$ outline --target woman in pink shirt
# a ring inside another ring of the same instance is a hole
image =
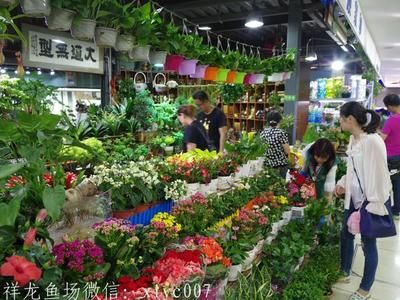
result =
[[[391,112],[391,117],[386,121],[384,126],[381,132],[381,135],[385,142],[387,150],[389,169],[400,169],[400,97],[395,94],[390,94],[385,97],[383,101],[388,110]],[[398,173],[392,176],[391,179],[393,188],[394,200],[394,204],[392,210],[395,219],[400,219],[400,174]]]

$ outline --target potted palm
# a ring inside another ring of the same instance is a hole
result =
[[[135,7],[133,6],[133,2],[125,5],[120,4],[118,0],[112,0],[104,4],[104,10],[110,13],[99,18],[97,23],[101,25],[96,28],[95,32],[96,44],[101,47],[115,47],[117,42],[118,32],[122,29],[129,29],[133,28],[135,22],[134,15]]]
[[[61,31],[69,31],[72,25],[73,19],[76,13],[71,9],[79,5],[79,0],[52,0],[51,3],[51,11],[50,15],[46,19],[46,24],[50,30]]]
[[[71,35],[75,38],[81,40],[93,40],[95,36],[96,20],[104,16],[109,15],[109,12],[103,11],[101,10],[102,6],[106,3],[106,0],[82,0],[76,5],[75,9],[77,14],[74,18],[71,28]]]

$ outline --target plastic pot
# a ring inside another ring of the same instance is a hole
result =
[[[51,12],[50,0],[21,0],[20,3],[23,13],[29,17],[40,18],[47,16],[49,16]]]
[[[196,70],[194,74],[190,75],[190,79],[191,78],[203,79],[205,76],[205,72],[208,66],[209,65],[197,65],[196,68]]]
[[[234,83],[238,84],[242,84],[244,83],[244,79],[246,75],[246,73],[242,72],[237,72],[234,80]]]
[[[246,74],[244,78],[244,79],[243,83],[246,84],[250,84],[250,81],[253,75],[254,74]]]
[[[225,82],[227,79],[228,72],[231,70],[227,69],[219,69],[218,73],[217,74],[216,81],[219,82]]]
[[[132,50],[134,46],[135,38],[132,36],[131,35],[119,34],[117,37],[116,43],[115,46],[116,51],[123,52],[128,52]]]
[[[188,60],[183,60],[179,66],[178,74],[181,75],[191,75],[196,73],[196,66],[198,62],[199,61],[195,59],[192,59]]]
[[[147,46],[141,46],[133,48],[129,53],[129,57],[134,61],[139,62],[148,62],[150,59],[149,55],[150,53],[150,45],[145,45]]]
[[[273,73],[272,75],[268,76],[268,81],[271,82],[279,82],[284,80],[284,73]]]
[[[75,12],[71,10],[63,9],[52,7],[51,10],[51,14],[47,17],[46,18],[46,22],[47,26],[50,30],[61,31],[69,31],[71,28],[73,19],[75,15]]]
[[[261,84],[265,81],[264,80],[265,75],[263,74],[254,74],[250,79],[250,83],[253,84]]]
[[[167,53],[166,51],[151,51],[149,56],[150,58],[150,64],[155,65],[164,65],[166,61]]]
[[[227,75],[226,83],[227,82],[228,83],[235,83],[235,79],[238,72],[234,71],[229,71]]]
[[[184,57],[180,55],[167,55],[165,63],[164,68],[165,71],[178,72],[180,64],[184,61]]]
[[[206,72],[205,70],[205,75],[204,80],[213,81],[215,81],[216,80],[219,69],[218,67],[207,67]]]
[[[71,29],[71,36],[79,40],[90,41],[94,39],[96,26],[96,21],[87,19],[76,20],[76,17],[72,24]]]
[[[97,27],[95,30],[95,40],[96,44],[100,47],[109,48],[114,48],[116,44],[118,33],[116,29],[104,27]]]

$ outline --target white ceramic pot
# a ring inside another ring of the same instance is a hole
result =
[[[81,20],[74,20],[71,27],[71,36],[79,40],[89,41],[93,40],[95,36],[96,22],[97,21],[87,19],[83,19]]]
[[[50,30],[61,31],[69,31],[71,28],[74,16],[75,16],[75,12],[71,10],[52,7],[50,16],[46,17],[46,22],[47,26]]]
[[[272,75],[268,76],[268,82],[280,82],[284,80],[284,73],[273,73]]]
[[[51,11],[50,0],[21,0],[20,3],[23,13],[27,16],[36,18],[40,18],[51,15]]]
[[[136,62],[148,62],[150,59],[149,54],[150,56],[150,45],[146,45],[148,46],[141,46],[133,48],[129,53],[129,58]]]
[[[167,55],[167,51],[151,51],[149,55],[150,64],[155,65],[164,65],[166,60]]]
[[[200,184],[198,183],[191,183],[187,184],[188,197],[189,196],[193,195],[200,191]]]
[[[18,1],[16,0],[0,0],[0,7],[7,7],[13,5]]]
[[[107,48],[114,48],[116,44],[118,33],[116,29],[104,27],[97,27],[95,30],[95,41],[97,45],[97,46]]]
[[[132,50],[134,46],[135,39],[133,36],[124,34],[119,34],[117,37],[117,38],[115,46],[116,51],[121,52],[128,52]]]
[[[242,264],[238,265],[234,265],[230,267],[228,277],[228,281],[230,282],[237,281],[238,277],[242,270],[243,269]]]
[[[217,191],[218,187],[219,178],[218,180],[218,178],[216,179],[212,179],[209,185],[209,191],[212,192],[212,193]]]

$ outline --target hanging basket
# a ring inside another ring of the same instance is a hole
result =
[[[137,72],[134,77],[134,85],[136,92],[141,92],[147,89],[147,85],[146,81],[147,81],[146,75],[142,72]],[[138,75],[142,75],[144,79],[144,82],[142,83],[138,83],[136,82],[137,78]]]
[[[16,0],[0,0],[0,7],[7,7],[13,5],[18,1]]]
[[[234,71],[230,71],[229,73],[228,71],[226,82],[229,83],[235,83],[235,78],[238,72]]]
[[[128,52],[132,50],[134,46],[135,38],[132,36],[131,35],[119,34],[117,37],[116,43],[115,47],[116,51],[121,52]]]
[[[247,74],[246,74],[244,78],[244,82],[242,83],[246,84],[250,84],[250,79],[251,81],[252,76],[254,76],[254,74],[249,74],[251,73]]]
[[[250,84],[261,84],[265,81],[264,80],[265,75],[263,74],[253,74],[250,79]]]
[[[159,93],[164,93],[169,88],[166,85],[166,76],[162,73],[157,73],[154,78],[153,82],[153,86],[156,92]],[[163,82],[161,83],[157,83],[157,80],[158,76],[162,76],[163,78]]]
[[[23,13],[27,16],[35,18],[40,18],[48,16],[52,13],[51,12],[50,0],[21,0],[20,4],[22,9]]]
[[[133,48],[129,53],[129,57],[134,61],[139,62],[148,62],[150,59],[149,55],[150,53],[150,45],[145,45],[147,46],[141,46]]]
[[[96,21],[87,19],[76,20],[75,18],[71,27],[71,36],[76,39],[80,40],[89,41],[93,40],[95,35]]]
[[[184,57],[180,55],[167,55],[165,63],[164,68],[165,71],[178,72],[180,64],[184,61]]]
[[[179,69],[178,74],[181,75],[190,75],[195,74],[196,70],[196,66],[199,60],[193,59],[190,60],[185,60],[179,65]]]
[[[190,78],[203,79],[205,76],[205,72],[208,66],[209,65],[197,65],[196,68],[196,70],[194,74],[190,75]]]
[[[61,31],[69,31],[71,28],[74,16],[75,16],[75,12],[71,10],[63,9],[52,7],[51,10],[51,14],[47,17],[46,18],[46,22],[47,26],[50,30]]]
[[[216,80],[219,69],[218,67],[207,67],[206,72],[205,70],[205,75],[204,80],[213,81],[215,81]]]
[[[166,60],[167,54],[167,52],[165,51],[151,51],[149,56],[150,58],[150,64],[155,65],[164,65]]]
[[[97,27],[95,31],[95,41],[97,45],[97,46],[105,48],[113,48],[115,47],[118,34],[118,32],[116,29],[104,27]]]
[[[242,72],[237,72],[234,80],[234,83],[238,84],[242,84],[244,83],[244,79],[246,75],[246,73]]]
[[[219,82],[225,82],[227,79],[228,74],[230,70],[228,69],[219,69],[219,72],[218,70],[216,81]]]

